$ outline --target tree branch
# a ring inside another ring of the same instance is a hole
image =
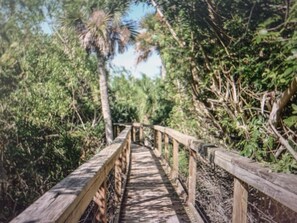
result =
[[[289,141],[285,139],[277,130],[273,124],[274,123],[269,122],[270,125],[273,131],[277,136],[279,138],[279,142],[289,151],[294,158],[296,161],[297,159],[297,153],[288,142]]]
[[[293,79],[289,87],[284,91],[279,99],[275,102],[273,104],[272,110],[270,114],[269,120],[275,127],[279,123],[280,115],[282,111],[289,101],[295,94],[297,91],[297,74]]]
[[[151,0],[151,4],[154,6],[157,11],[158,14],[165,23],[167,26],[174,39],[176,40],[181,48],[184,48],[185,47],[185,43],[182,41],[180,39],[177,35],[173,28],[169,22],[165,17],[160,8],[156,2],[155,0]]]

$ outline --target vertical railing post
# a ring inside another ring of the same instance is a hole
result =
[[[234,188],[233,205],[232,222],[235,223],[239,222],[242,223],[246,223],[247,221],[247,215],[248,195],[248,185],[245,183],[236,178],[234,178]]]
[[[131,131],[128,135],[127,145],[126,146],[126,152],[127,168],[127,172],[131,161]]]
[[[135,142],[136,142],[136,127],[132,125],[132,141]]]
[[[154,138],[154,149],[157,149],[157,130],[154,130],[153,128]]]
[[[157,131],[157,147],[161,157],[162,154],[162,135],[160,131]]]
[[[94,197],[93,199],[95,203],[96,203],[98,207],[98,212],[97,210],[96,215],[95,217],[97,222],[107,223],[107,199],[106,201],[107,194],[107,190],[106,181],[104,181],[97,192],[96,192]]]
[[[169,138],[167,134],[165,132],[164,135],[164,145],[165,159],[168,163],[170,166],[169,153],[168,145],[169,143]]]
[[[121,169],[122,167],[122,173],[125,174],[126,174],[127,170],[127,158],[126,153],[127,155],[127,148],[128,150],[127,145],[127,143],[124,143],[124,147],[121,157],[122,155],[122,164]]]
[[[116,136],[115,139],[120,133],[120,126],[118,124],[116,127]]]
[[[144,140],[143,127],[144,126],[140,125],[139,130],[139,140],[141,145],[145,144],[144,143]]]
[[[113,138],[114,140],[117,136],[116,131],[116,126],[117,125],[113,124]]]
[[[176,180],[178,177],[178,170],[179,166],[178,163],[179,159],[178,154],[179,144],[174,138],[173,140],[173,161],[172,172],[171,176],[173,180]]]
[[[193,204],[191,205],[195,206],[196,188],[196,171],[197,167],[196,156],[196,152],[190,149],[189,164],[189,176],[188,193],[188,203]]]
[[[118,204],[120,201],[121,196],[122,182],[122,153],[119,158],[116,160],[115,165],[115,199]]]

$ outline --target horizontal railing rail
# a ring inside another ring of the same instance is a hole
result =
[[[83,164],[42,196],[18,216],[11,221],[14,222],[79,222],[81,218],[92,201],[94,206],[89,207],[95,209],[95,219],[100,222],[107,222],[110,217],[107,212],[108,206],[111,202],[108,202],[108,188],[113,188],[112,195],[114,195],[114,201],[111,205],[117,206],[113,210],[119,209],[123,193],[123,183],[124,179],[123,175],[127,175],[130,162],[131,147],[131,127],[124,125],[124,129],[113,142],[112,144],[101,151],[87,162]],[[112,174],[112,180],[106,179]],[[114,216],[116,213],[112,213]]]
[[[164,146],[165,154],[165,159],[168,163],[168,145],[172,141],[172,165],[170,174],[173,179],[177,178],[179,167],[178,159],[179,153],[179,144],[182,144],[189,152],[189,157],[187,189],[187,202],[191,209],[195,211],[197,164],[198,158],[210,164],[215,164],[229,173],[234,177],[233,203],[232,222],[247,222],[248,188],[252,187],[256,189],[271,198],[272,198],[293,211],[297,213],[297,192],[296,188],[297,182],[297,176],[292,174],[276,173],[265,167],[263,165],[252,160],[241,156],[238,153],[225,150],[199,140],[194,137],[183,134],[170,128],[153,125],[148,125],[137,123],[118,124],[114,124],[115,130],[128,125],[132,126],[132,140],[136,141],[136,133],[138,133],[138,141],[143,144],[144,140],[143,133],[146,127],[155,133],[153,137],[154,143],[153,147],[160,157],[162,153],[162,146]]]
[[[259,191],[295,212],[297,212],[297,193],[296,189],[297,181],[297,176],[292,174],[275,173],[262,165],[242,156],[235,152],[227,151],[210,144],[206,144],[202,140],[198,140],[194,137],[184,134],[170,128],[154,125],[147,125],[138,123],[126,124],[114,123],[114,133],[117,137],[110,146],[108,146],[88,161],[82,165],[38,199],[22,213],[12,220],[12,222],[86,222],[82,219],[86,214],[86,210],[96,210],[92,212],[96,221],[103,222],[117,222],[125,185],[128,173],[131,157],[131,141],[145,144],[145,131],[148,130],[152,135],[154,152],[168,163],[171,179],[176,182],[179,181],[179,151],[182,149],[186,150],[189,157],[188,164],[188,176],[186,182],[187,204],[193,212],[197,212],[195,208],[196,196],[197,159],[207,163],[216,165],[223,169],[233,176],[234,180],[233,195],[233,203],[232,222],[247,222],[247,211],[249,191],[249,187],[253,187]],[[170,147],[171,158],[169,158],[169,145]],[[111,187],[113,192],[108,194]],[[110,205],[115,206],[110,209]]]

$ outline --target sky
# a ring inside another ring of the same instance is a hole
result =
[[[142,62],[136,65],[136,60],[137,56],[133,46],[129,46],[125,53],[116,55],[111,62],[111,66],[119,69],[115,70],[122,70],[122,68],[130,72],[133,76],[137,77],[141,77],[142,73],[147,75],[152,78],[160,76],[161,70],[161,60],[159,55],[155,52],[150,56],[146,62]],[[138,5],[132,4],[127,14],[124,19],[127,20],[131,20],[139,22],[143,16],[144,16],[148,13],[151,13],[155,11],[153,7],[143,3],[136,4]],[[47,21],[42,23],[41,26],[42,30],[46,33],[52,33],[53,31]]]
[[[145,74],[152,78],[160,76],[161,66],[161,60],[159,56],[156,52],[152,54],[152,56],[145,62],[140,63],[136,67],[136,60],[137,56],[136,54],[133,46],[130,46],[126,52],[122,54],[117,55],[112,61],[112,65],[115,66],[122,67],[131,72],[132,75],[136,77],[140,77],[143,72]],[[124,18],[127,19],[138,21],[147,13],[149,13],[154,12],[154,8],[148,6],[144,4],[140,4],[136,5],[131,6],[127,16]]]

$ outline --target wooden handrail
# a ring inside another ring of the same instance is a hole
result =
[[[189,175],[187,192],[188,194],[187,202],[191,210],[195,212],[197,158],[198,157],[206,162],[217,165],[231,174],[234,178],[234,185],[233,212],[232,216],[233,222],[247,222],[248,187],[251,186],[284,205],[295,212],[297,212],[297,193],[296,189],[297,181],[297,176],[292,174],[274,173],[269,169],[264,167],[260,164],[241,156],[237,153],[218,148],[209,144],[205,144],[202,140],[198,140],[194,137],[186,135],[167,127],[148,125],[138,123],[126,124],[114,124],[115,135],[118,135],[111,145],[107,147],[73,172],[47,192],[11,222],[77,222],[80,218],[92,200],[98,205],[98,210],[96,219],[106,223],[107,219],[106,213],[107,205],[106,195],[107,191],[107,176],[114,170],[115,205],[120,207],[124,183],[122,182],[123,174],[127,174],[130,161],[131,146],[131,137],[135,141],[138,135],[138,142],[144,143],[144,132],[143,128],[150,128],[154,133],[154,146],[157,153],[162,154],[162,141],[164,141],[165,157],[168,163],[169,156],[168,145],[171,141],[173,145],[172,151],[173,161],[170,175],[174,181],[178,176],[179,163],[178,165],[179,145],[184,145],[184,149],[188,150],[189,154]]]
[[[131,127],[125,125],[125,128],[113,142],[112,144],[101,151],[91,159],[79,167],[63,180],[52,188],[37,200],[23,212],[11,221],[14,223],[17,222],[77,222],[85,211],[92,199],[98,204],[99,213],[98,216],[102,222],[106,222],[106,179],[111,170],[115,167],[115,187],[117,194],[120,193],[121,187],[121,173],[129,165],[130,155]],[[119,197],[115,198],[119,203]]]
[[[158,153],[161,154],[162,144],[162,139],[164,138],[165,157],[167,156],[168,140],[169,136],[175,144],[174,145],[173,160],[175,160],[171,171],[173,171],[173,176],[176,176],[176,167],[178,170],[178,165],[176,162],[178,154],[177,142],[183,145],[190,151],[189,164],[188,197],[188,202],[190,206],[194,207],[195,203],[196,179],[196,163],[198,157],[208,163],[215,164],[231,174],[234,178],[234,185],[233,212],[232,216],[233,222],[247,222],[247,207],[248,187],[251,186],[297,213],[297,193],[296,189],[297,181],[297,176],[292,174],[276,173],[272,172],[269,168],[263,167],[263,165],[252,160],[241,156],[238,153],[225,150],[204,142],[193,137],[179,132],[170,128],[154,125],[148,125],[137,123],[128,123],[124,126],[130,125],[134,130],[138,128],[142,129],[145,127],[154,130],[154,136],[155,148]],[[139,130],[141,133],[143,130]]]

